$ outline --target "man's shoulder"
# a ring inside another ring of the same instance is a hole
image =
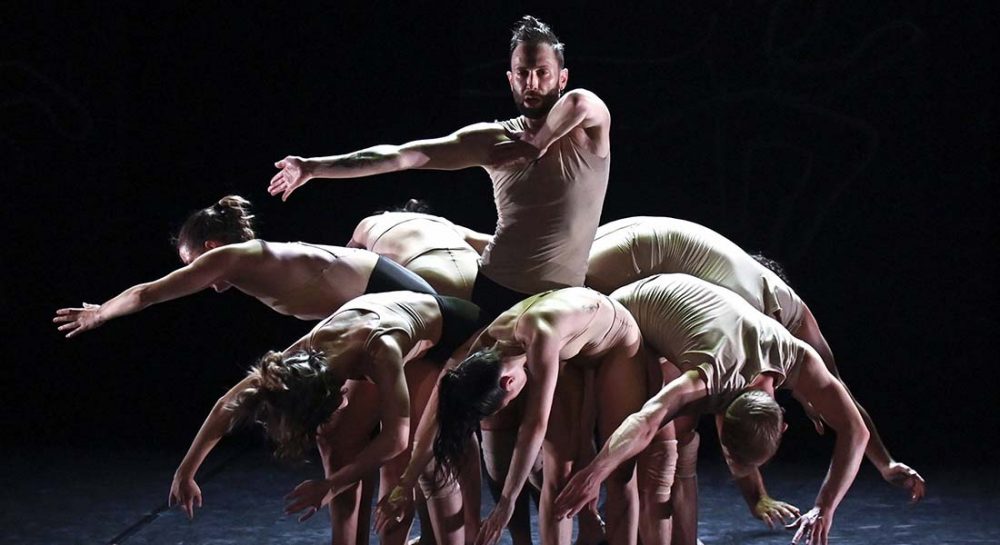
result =
[[[460,137],[471,136],[480,136],[484,135],[489,136],[505,134],[506,130],[505,125],[506,121],[494,121],[490,122],[479,122],[468,125],[456,131],[455,134]]]

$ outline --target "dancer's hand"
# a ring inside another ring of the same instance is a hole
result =
[[[376,532],[381,533],[399,523],[403,520],[413,511],[414,505],[414,489],[400,486],[396,486],[390,493],[382,498],[378,503],[376,512],[375,525]]]
[[[588,466],[576,473],[569,481],[557,497],[554,503],[554,512],[557,519],[561,519],[574,516],[589,505],[596,505],[602,480],[598,478]]]
[[[63,323],[58,327],[58,331],[67,331],[65,337],[70,338],[86,331],[97,328],[105,322],[100,316],[99,312],[102,306],[88,303],[83,303],[82,308],[65,308],[57,310],[52,323]]]
[[[889,483],[907,490],[913,503],[919,502],[924,496],[926,491],[926,485],[924,479],[915,470],[904,464],[897,462],[891,462],[881,473],[884,479]]]
[[[301,483],[290,493],[284,499],[288,502],[283,512],[288,516],[302,511],[306,512],[297,519],[301,522],[309,519],[321,508],[326,505],[333,499],[335,492],[329,480],[308,480]]]
[[[202,495],[200,489],[192,477],[182,478],[175,475],[170,490],[168,501],[168,507],[179,505],[189,519],[193,519],[195,507],[202,508]]]
[[[827,545],[828,541],[828,534],[832,524],[833,516],[833,512],[824,512],[819,507],[815,507],[806,513],[800,516],[790,524],[786,525],[787,530],[798,528],[790,543],[805,545]]]
[[[514,132],[508,130],[507,135],[509,139],[494,144],[491,150],[488,162],[492,167],[509,167],[524,166],[544,155],[545,151],[522,139],[523,132]]]
[[[273,196],[281,193],[282,201],[287,201],[287,199],[293,191],[314,177],[306,162],[302,157],[294,156],[288,156],[283,159],[275,163],[275,167],[281,169],[272,179],[268,188],[269,194]]]
[[[501,498],[491,513],[482,523],[475,541],[474,545],[495,545],[500,539],[502,532],[509,522],[513,513],[513,501],[505,498]]]
[[[762,495],[754,507],[752,511],[753,516],[763,521],[773,530],[776,523],[789,523],[801,514],[799,509],[795,506],[782,501],[776,500],[766,495]]]

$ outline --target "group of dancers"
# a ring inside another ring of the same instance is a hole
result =
[[[230,195],[188,217],[177,237],[177,249],[184,266],[157,280],[133,286],[103,304],[59,309],[54,320],[69,338],[112,319],[211,287],[219,292],[235,287],[278,312],[319,323],[284,350],[267,353],[214,405],[176,471],[169,496],[191,518],[202,500],[195,473],[218,441],[241,423],[261,423],[279,458],[302,459],[317,445],[325,478],[305,481],[289,493],[286,511],[307,518],[328,504],[334,545],[365,545],[372,523],[384,544],[405,544],[415,512],[421,512],[421,543],[494,545],[507,527],[515,545],[530,545],[528,489],[537,489],[539,535],[544,545],[569,545],[574,517],[579,518],[580,544],[693,544],[697,541],[696,424],[700,414],[714,413],[723,454],[753,515],[770,525],[789,521],[797,530],[792,541],[825,544],[836,511],[866,455],[887,481],[904,486],[914,501],[924,496],[924,481],[915,470],[892,459],[869,416],[841,380],[831,351],[810,309],[779,274],[723,236],[702,225],[667,217],[631,217],[598,226],[610,174],[610,113],[594,93],[567,88],[563,46],[545,23],[527,15],[514,26],[508,79],[520,116],[511,120],[470,125],[446,137],[317,158],[285,157],[268,190],[284,199],[311,179],[360,177],[410,169],[484,168],[492,179],[498,218],[495,234],[479,233],[423,211],[417,202],[360,220],[346,247],[300,242],[269,242],[256,238],[248,200]],[[768,496],[759,469],[776,451],[786,424],[773,392],[788,387],[821,433],[826,426],[837,432],[831,465],[813,506],[805,512]],[[496,505],[484,521],[479,518],[481,467],[489,477]],[[377,471],[381,498],[373,521],[369,510]],[[603,520],[595,506],[602,484],[606,492]]]

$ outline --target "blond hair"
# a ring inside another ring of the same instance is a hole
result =
[[[748,390],[735,398],[728,406],[724,415],[724,421],[720,435],[720,439],[733,462],[746,466],[759,466],[771,458],[778,449],[784,426],[782,409],[771,395],[759,390]]]

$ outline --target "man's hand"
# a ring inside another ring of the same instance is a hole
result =
[[[764,494],[754,507],[752,511],[753,516],[763,521],[773,530],[776,523],[789,523],[801,514],[799,509],[793,505],[774,499]]]
[[[597,477],[589,465],[574,475],[560,493],[554,503],[554,511],[557,519],[565,518],[574,516],[598,498],[601,481]]]
[[[181,478],[175,475],[170,490],[168,501],[168,507],[179,505],[189,519],[193,519],[194,511],[195,507],[202,508],[202,495],[199,487],[192,478]]]
[[[891,462],[884,471],[881,471],[883,478],[891,484],[906,489],[910,495],[911,502],[915,503],[920,501],[924,497],[926,489],[925,481],[915,470],[904,464],[897,462]]]
[[[490,152],[489,165],[495,168],[506,167],[520,167],[538,159],[545,153],[545,149],[540,149],[522,139],[524,132],[513,132],[508,130],[506,136],[510,139],[494,144]]]
[[[513,513],[513,501],[502,497],[497,503],[494,509],[481,525],[479,532],[474,543],[476,545],[495,545],[500,539],[502,532],[509,522]]]
[[[397,485],[389,494],[385,496],[378,502],[375,521],[375,526],[376,532],[381,533],[404,520],[413,510],[414,504],[414,490],[411,488],[405,488]]]
[[[294,156],[287,156],[287,157],[275,163],[275,167],[281,169],[272,179],[268,188],[269,195],[274,196],[281,192],[282,201],[286,201],[293,191],[314,177],[306,162],[302,157]]]
[[[786,526],[787,529],[797,529],[791,543],[805,545],[827,545],[828,541],[828,534],[832,524],[833,512],[823,512],[819,507],[815,507]]]
[[[67,331],[65,337],[70,338],[86,331],[97,328],[105,322],[100,318],[99,313],[101,306],[84,302],[82,308],[65,308],[57,310],[52,323],[63,323],[58,327],[58,331]]]
[[[301,523],[309,519],[321,508],[329,503],[335,495],[334,489],[328,480],[307,480],[298,485],[294,490],[284,498],[288,502],[285,507],[284,514],[289,515],[305,510],[305,513],[298,519]]]

